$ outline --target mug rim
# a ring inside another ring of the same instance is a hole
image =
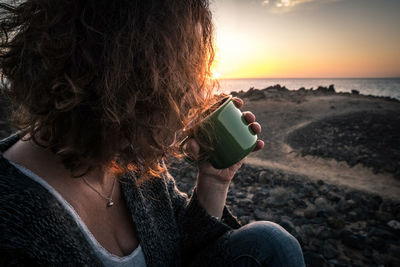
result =
[[[215,110],[211,113],[209,114],[204,118],[203,118],[201,122],[203,122],[207,120],[214,115],[214,114],[218,112],[227,105],[229,104],[233,97],[231,94],[221,100],[222,101],[224,102]]]
[[[193,124],[193,122],[190,122],[188,126],[183,129],[183,131],[186,131],[193,128],[194,127],[201,124],[206,120],[208,119],[221,109],[221,108],[225,106],[232,100],[233,96],[230,94],[229,94],[220,101],[224,101],[222,105],[221,105],[215,110],[209,114],[204,118],[200,119],[202,120],[197,123],[199,124]]]

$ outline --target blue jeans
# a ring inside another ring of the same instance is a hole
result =
[[[304,260],[301,248],[297,240],[283,228],[276,223],[265,221],[259,221],[245,225],[238,229],[228,233],[229,237],[228,245],[231,257],[231,264],[233,267],[256,266],[269,266],[274,267],[278,266],[291,267],[300,267],[305,266]]]

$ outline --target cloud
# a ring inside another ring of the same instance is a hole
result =
[[[277,13],[283,13],[291,11],[291,10],[297,6],[298,6],[306,4],[310,4],[314,3],[314,4],[331,2],[338,1],[343,1],[341,0],[262,0],[261,5],[266,7],[271,11]]]
[[[269,5],[269,0],[264,0],[262,3],[262,5]]]

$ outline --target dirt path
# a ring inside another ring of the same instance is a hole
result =
[[[245,160],[247,164],[281,171],[294,174],[306,176],[313,180],[323,180],[330,184],[347,186],[356,189],[373,193],[396,200],[400,200],[400,182],[391,175],[385,174],[374,174],[370,169],[360,165],[355,166],[351,168],[344,162],[338,162],[334,160],[328,160],[308,156],[304,157],[295,157],[290,161],[283,163],[277,162],[277,161],[265,160],[255,157],[249,157]]]
[[[257,117],[257,121],[263,126],[263,132],[259,137],[265,141],[265,150],[253,154],[247,158],[247,163],[301,175],[305,175],[314,180],[321,179],[329,183],[346,186],[378,194],[395,199],[400,200],[400,180],[394,178],[392,174],[386,173],[374,173],[371,169],[360,164],[350,167],[346,162],[339,162],[333,159],[325,159],[317,157],[299,155],[298,151],[294,150],[286,144],[285,139],[289,133],[314,121],[333,116],[363,111],[392,111],[400,109],[400,103],[382,99],[359,96],[329,95],[325,96],[307,96],[301,101],[289,101],[284,98],[265,99],[261,100],[245,101],[244,110],[251,110]]]

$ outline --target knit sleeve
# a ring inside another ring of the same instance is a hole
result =
[[[181,235],[182,255],[191,255],[193,251],[198,251],[210,244],[225,233],[233,229],[237,229],[241,226],[237,219],[232,214],[227,206],[225,206],[221,220],[209,215],[201,205],[197,198],[196,190],[194,189],[192,194],[189,198],[185,193],[179,191],[179,190],[176,186],[174,178],[168,173],[166,175],[166,179],[170,196]]]

